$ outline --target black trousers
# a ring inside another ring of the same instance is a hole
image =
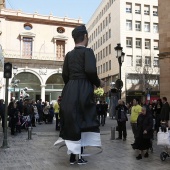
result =
[[[123,138],[126,138],[127,136],[126,123],[126,121],[121,121],[123,122],[117,121],[118,125],[118,128],[119,138],[122,139],[122,131],[123,133]]]
[[[76,159],[76,154],[72,154],[71,152],[70,157],[70,162],[74,162]],[[83,152],[83,147],[81,147],[81,155]]]
[[[55,113],[56,121],[56,130],[59,130],[59,124],[58,113]]]

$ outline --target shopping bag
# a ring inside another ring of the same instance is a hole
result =
[[[163,132],[159,131],[157,134],[157,145],[166,145],[164,146],[170,145],[170,134],[168,130],[168,127],[166,131],[167,132]]]

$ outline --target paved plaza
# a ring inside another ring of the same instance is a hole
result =
[[[53,146],[54,143],[58,138],[59,133],[55,129],[55,124],[46,124],[38,125],[33,129],[32,140],[27,140],[28,136],[27,132],[23,130],[22,133],[15,136],[11,136],[9,131],[8,139],[8,143],[11,148],[5,149],[0,149],[0,170],[64,170],[66,169],[71,170],[75,169],[90,170],[144,170],[170,170],[170,159],[166,159],[166,161],[162,162],[159,157],[159,156],[163,149],[164,148],[156,145],[156,140],[154,140],[154,152],[149,154],[149,158],[144,158],[141,160],[136,160],[137,151],[132,150],[131,145],[130,145],[133,141],[133,137],[129,123],[127,121],[128,133],[127,141],[114,140],[110,140],[111,135],[110,132],[111,126],[116,126],[116,121],[109,118],[107,118],[105,127],[101,127],[101,133],[103,153],[89,157],[85,157],[89,162],[85,165],[69,165],[69,155],[66,154],[66,146],[58,150],[59,146]],[[2,146],[3,135],[1,126],[0,129],[0,143]],[[96,149],[86,148],[86,152],[95,152],[99,150]],[[117,132],[116,135],[117,138]]]

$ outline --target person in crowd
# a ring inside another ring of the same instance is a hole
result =
[[[16,103],[12,102],[10,102],[8,106],[8,114],[10,117],[10,123],[11,131],[11,135],[15,135],[16,128],[16,124],[18,119],[18,112],[20,111],[18,111]]]
[[[134,140],[136,138],[137,132],[137,119],[140,113],[141,113],[141,109],[142,109],[140,105],[139,104],[139,100],[137,99],[133,99],[133,105],[131,109],[130,124],[131,122],[132,131],[134,135]]]
[[[150,141],[152,137],[152,135],[153,119],[151,114],[149,110],[150,109],[147,109],[145,105],[144,107],[143,105],[141,113],[138,117],[137,120],[137,130],[135,144],[133,145],[133,149],[138,149],[139,151],[139,155],[135,158],[138,160],[142,159],[142,154],[145,149],[146,151],[144,155],[145,158],[149,157],[148,151],[150,147]]]
[[[2,125],[3,131],[4,133],[4,121],[5,111],[5,107],[4,100],[2,98],[0,101],[0,114],[2,121]]]
[[[46,101],[44,105],[43,114],[44,112],[44,120],[45,124],[48,123],[49,117],[49,111],[50,107],[49,102]]]
[[[159,130],[160,125],[161,126],[160,124],[161,120],[160,116],[162,107],[162,100],[160,99],[158,99],[155,107],[155,118],[156,122],[155,127],[156,132],[160,131]]]
[[[54,111],[53,104],[50,104],[49,113],[49,117],[48,122],[52,124],[53,123]]]
[[[18,109],[18,113],[16,125],[16,132],[17,132],[21,133],[21,129],[22,117]]]
[[[167,102],[167,98],[165,97],[163,97],[162,100],[163,105],[161,111],[160,116],[161,122],[163,122],[167,123],[169,119],[170,109],[169,103]]]
[[[39,117],[38,110],[36,102],[34,102],[33,105],[34,112],[35,122],[38,122]]]
[[[105,124],[108,110],[108,103],[104,101],[103,103],[104,111],[104,124]]]
[[[43,120],[43,112],[42,99],[41,99],[37,101],[37,106],[39,117],[38,121],[39,125],[41,125]]]
[[[118,136],[117,140],[122,140],[122,131],[123,133],[123,141],[125,141],[127,137],[126,122],[128,120],[127,117],[127,108],[123,102],[122,100],[118,100],[118,105],[116,107],[116,117],[115,117],[117,121],[118,127],[118,132],[119,136]]]
[[[99,101],[96,106],[97,114],[100,125],[101,123],[103,127],[104,125],[104,108],[102,102],[103,101]]]
[[[79,154],[78,164],[80,165],[88,163],[86,162],[81,155],[83,148],[81,151],[81,146],[76,142],[81,140],[81,135],[84,134],[86,139],[87,137],[89,142],[90,141],[88,145],[91,146],[91,145],[96,146],[95,143],[91,143],[95,141],[100,142],[99,123],[97,119],[96,109],[96,105],[94,101],[94,85],[97,87],[101,86],[102,87],[104,86],[104,82],[99,79],[97,75],[96,63],[95,56],[92,49],[86,48],[88,43],[88,34],[85,25],[79,26],[75,28],[72,32],[72,36],[75,42],[75,48],[71,51],[67,53],[64,62],[62,75],[65,85],[62,94],[61,106],[60,115],[60,137],[61,137],[68,142],[66,143],[69,153],[71,153],[70,158],[70,164],[75,164],[76,160],[76,154]],[[78,149],[76,152],[75,148]]]
[[[54,112],[56,120],[56,125],[55,129],[58,130],[59,130],[59,120],[58,122],[59,115],[59,111],[60,107],[58,102],[59,98],[58,99],[57,101],[54,105]]]

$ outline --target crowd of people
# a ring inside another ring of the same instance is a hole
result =
[[[170,118],[169,116],[170,112],[170,107],[167,101],[167,97],[163,97],[162,100],[160,99],[151,103],[145,104],[140,103],[138,99],[133,99],[133,104],[132,106],[128,105],[124,105],[126,104],[121,100],[118,101],[118,104],[115,109],[116,109],[116,115],[115,119],[117,120],[118,127],[117,125],[118,136],[117,140],[119,140],[123,139],[124,142],[127,138],[126,121],[128,121],[127,114],[128,112],[130,115],[130,122],[132,130],[134,137],[134,143],[131,144],[133,149],[135,149],[139,150],[139,155],[135,158],[138,160],[142,159],[142,157],[143,151],[147,151],[144,153],[144,157],[149,157],[149,152],[148,154],[149,149],[153,150],[152,145],[152,141],[154,138],[154,133],[156,136],[162,124],[162,123],[167,125],[165,126],[168,126],[168,122]]]
[[[48,101],[44,102],[43,103],[41,99],[36,102],[34,100],[30,99],[24,99],[26,100],[21,99],[18,101],[14,101],[16,100],[12,99],[7,107],[8,125],[8,126],[11,130],[11,135],[15,135],[17,133],[21,133],[22,128],[23,129],[27,129],[30,125],[32,127],[36,127],[36,123],[40,125],[43,123],[48,124],[52,124],[53,122],[53,118],[55,115],[56,119],[56,130],[59,130],[59,125],[60,127],[59,120],[59,107],[61,98],[60,95],[56,103],[52,104],[54,103],[50,104]],[[2,121],[2,126],[4,132],[4,124],[5,106],[4,101],[2,98],[0,101],[0,117]]]

